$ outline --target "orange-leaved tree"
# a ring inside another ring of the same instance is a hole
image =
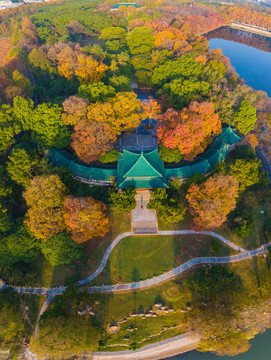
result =
[[[116,141],[116,137],[112,132],[110,125],[107,123],[102,123],[95,121],[90,121],[83,119],[76,124],[74,128],[74,132],[72,135],[72,140],[71,145],[80,159],[86,162],[94,161],[98,159],[99,155],[103,155],[109,150],[113,149],[113,142]]]
[[[145,116],[140,112],[141,108],[141,103],[136,94],[132,92],[118,92],[115,97],[108,98],[106,102],[103,103],[99,102],[90,105],[88,109],[88,118],[93,121],[110,124],[112,131],[115,135],[119,135],[123,131],[130,131],[139,126],[141,121]]]
[[[77,242],[81,243],[98,236],[104,236],[109,230],[109,220],[105,213],[106,207],[104,203],[100,201],[96,200],[91,197],[82,197],[76,198],[70,195],[65,198],[64,203],[64,216],[65,222],[67,226],[70,230],[72,235],[72,239]]]
[[[65,185],[63,184],[58,175],[41,175],[33,178],[23,195],[26,201],[28,208],[25,223],[36,237],[40,239],[47,239],[57,233],[65,230],[65,225],[63,217],[63,201],[68,191]]]
[[[189,188],[186,196],[188,200],[190,213],[193,215],[193,219],[196,229],[211,229],[220,227],[226,220],[228,215],[236,206],[236,200],[238,196],[238,192],[239,188],[237,180],[233,176],[220,174],[215,174],[207,179],[207,181],[199,185],[193,183]]]
[[[87,110],[89,103],[88,99],[84,98],[80,98],[76,96],[71,96],[67,98],[66,98],[63,103],[63,107],[62,120],[64,124],[69,125],[75,125],[79,122],[78,121],[82,119],[86,119],[87,114]]]
[[[199,103],[194,101],[188,107],[178,111],[169,108],[164,114],[160,116],[161,125],[157,130],[158,141],[168,148],[180,150],[187,160],[192,160],[197,155],[203,151],[213,135],[217,135],[222,132],[221,122],[217,114],[215,113],[214,104],[210,102],[205,102]]]

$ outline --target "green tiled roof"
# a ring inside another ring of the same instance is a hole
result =
[[[241,139],[231,127],[226,127],[228,128],[224,128],[222,134],[215,139],[214,143],[210,149],[204,154],[199,157],[193,161],[187,164],[174,168],[166,168],[165,170],[166,178],[175,178],[186,179],[192,176],[197,173],[201,173],[203,174],[209,172],[214,166],[217,162],[224,161],[230,150],[231,146]]]
[[[167,187],[167,179],[173,178],[186,179],[192,176],[196,173],[206,173],[210,171],[216,163],[225,159],[229,152],[232,145],[241,139],[231,127],[226,127],[223,131],[215,140],[211,148],[192,162],[173,168],[164,168],[164,164],[160,157],[157,149],[146,152],[133,152],[125,149],[119,155],[117,167],[100,166],[102,167],[84,165],[75,157],[66,151],[53,148],[48,152],[47,157],[57,166],[63,166],[68,167],[74,176],[89,181],[105,182],[106,183],[111,182],[112,177],[117,178],[117,187],[121,189],[131,185],[138,189],[163,188]]]
[[[119,3],[110,7],[113,9],[117,9],[121,6],[127,6],[125,7],[133,6],[137,8],[138,8],[142,7],[136,3]]]
[[[166,189],[167,183],[164,174],[164,165],[161,159],[157,149],[147,152],[135,152],[124,149],[122,153],[121,152],[118,159],[117,174],[117,188],[121,189],[130,186],[134,186],[138,189],[148,189],[161,187]]]
[[[47,156],[50,161],[57,166],[63,166],[68,167],[73,175],[79,178],[90,181],[91,180],[98,181],[107,182],[111,181],[112,177],[117,177],[117,168],[111,168],[92,166],[85,165],[79,162],[78,159],[66,151],[64,150],[60,150],[53,148],[48,152]]]

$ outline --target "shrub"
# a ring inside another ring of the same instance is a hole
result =
[[[99,161],[101,161],[103,163],[109,163],[116,162],[119,156],[119,151],[115,149],[114,149],[112,150],[111,150],[105,153],[105,155],[99,155]]]
[[[134,187],[128,187],[120,193],[117,192],[116,189],[109,189],[109,201],[111,205],[112,208],[114,208],[122,210],[129,211],[133,210],[136,206],[136,201],[135,199],[136,191]]]
[[[164,162],[171,163],[175,162],[176,163],[180,162],[183,156],[181,152],[179,150],[175,149],[171,149],[161,144],[159,147],[159,153],[161,157],[161,158]]]

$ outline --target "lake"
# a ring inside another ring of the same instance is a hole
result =
[[[248,85],[256,89],[266,91],[271,97],[271,39],[239,30],[232,29],[225,27],[212,32],[207,35],[211,49],[221,48],[224,55],[228,57],[241,78],[245,79]],[[264,334],[257,335],[251,342],[252,345],[248,352],[234,357],[217,356],[210,353],[201,353],[194,351],[185,354],[165,359],[168,360],[253,360],[271,360],[271,330],[267,330]]]
[[[213,354],[209,353],[200,353],[196,351],[192,351],[184,354],[166,359],[167,360],[271,360],[271,330],[267,330],[264,334],[256,335],[258,336],[251,340],[252,347],[245,353],[234,357],[222,356],[217,356]]]
[[[270,97],[271,95],[271,39],[266,38],[261,36],[248,33],[243,31],[227,28],[222,28],[208,34],[207,38],[209,39],[210,48],[213,49],[221,48],[224,55],[230,59],[231,63],[241,78],[245,79],[248,85],[258,90],[262,90],[267,92]]]

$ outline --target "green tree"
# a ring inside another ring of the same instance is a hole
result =
[[[33,234],[31,234],[29,230],[23,225],[20,225],[16,231],[11,234],[7,236],[7,247],[10,252],[16,261],[16,262],[21,261],[29,263],[35,259],[39,254],[39,242]]]
[[[171,149],[167,147],[162,144],[160,144],[159,147],[159,153],[163,161],[169,163],[174,163],[172,162],[178,163],[183,158],[183,154],[179,150],[175,149]]]
[[[115,26],[109,26],[111,27],[104,28],[101,33],[100,38],[101,39],[106,41],[111,40],[124,40],[127,32],[124,28]]]
[[[62,117],[62,108],[56,104],[46,103],[41,104],[34,108],[34,104],[32,100],[21,98],[23,97],[15,97],[14,102],[13,113],[18,122],[22,124],[24,130],[30,130],[32,133],[32,140],[38,143],[45,148],[56,147],[60,148],[70,144],[70,131],[68,127],[63,124]]]
[[[23,315],[21,311],[20,295],[16,294],[14,290],[10,288],[0,291],[0,329],[1,333],[0,342],[0,346],[2,350],[9,350],[13,348],[16,341],[20,339],[26,329],[26,323],[24,322]]]
[[[52,66],[45,53],[42,49],[41,47],[33,49],[30,53],[29,52],[28,58],[31,65],[35,68],[37,68],[45,72],[48,72],[49,74],[56,73],[56,71],[53,66]]]
[[[148,209],[153,209],[160,210],[167,204],[168,200],[168,195],[166,189],[160,188],[156,188],[158,189],[152,189],[151,194],[151,198],[147,206]]]
[[[194,300],[209,302],[214,301],[220,297],[223,293],[230,289],[232,285],[235,278],[235,274],[233,272],[229,271],[228,267],[219,265],[215,265],[211,266],[201,267],[194,271],[193,275],[189,276],[186,281],[187,286],[188,286],[196,299]]]
[[[239,191],[242,192],[248,187],[257,183],[261,181],[261,177],[262,173],[261,168],[261,161],[259,160],[249,160],[237,159],[234,164],[230,164],[230,175],[234,176],[234,178],[238,181],[239,185]]]
[[[33,95],[33,87],[29,79],[22,74],[16,69],[13,73],[12,75],[12,79],[15,85],[18,86],[23,89],[25,96],[30,97],[34,96]]]
[[[242,100],[240,107],[235,112],[233,116],[233,125],[243,134],[248,134],[252,129],[253,131],[256,121],[257,121],[256,108],[249,103],[249,101],[245,100],[243,102]]]
[[[123,75],[118,75],[120,76],[115,75],[111,77],[110,76],[109,83],[117,92],[121,92],[131,91],[131,80],[127,77]]]
[[[209,93],[210,84],[205,81],[200,81],[195,78],[191,77],[188,79],[178,79],[174,80],[169,83],[165,84],[163,88],[163,92],[169,95],[168,100],[169,103],[178,105],[178,107],[182,107],[189,103],[190,101],[195,100],[199,100],[205,96]]]
[[[148,27],[137,27],[131,31],[127,34],[127,41],[129,48],[130,52],[132,55],[145,54],[150,54],[152,50],[154,47],[154,37],[151,35],[153,31],[154,30]]]
[[[152,77],[152,85],[162,85],[166,82],[174,79],[181,78],[189,78],[191,77],[199,79],[201,77],[204,66],[203,64],[195,60],[189,55],[184,55],[179,58],[171,60],[168,60],[163,64],[155,68],[154,69]]]
[[[12,219],[7,209],[0,203],[0,232],[4,232],[3,233],[10,231],[12,227],[13,221],[12,223]]]
[[[132,187],[128,187],[125,189],[120,193],[115,190],[117,189],[109,189],[109,201],[110,203],[112,208],[116,208],[125,211],[129,211],[133,210],[136,206],[136,199],[135,201],[136,190]]]
[[[32,157],[23,149],[13,149],[13,150],[9,156],[9,159],[7,163],[7,171],[11,179],[17,183],[17,184],[25,186],[29,185],[30,181],[32,178],[33,172],[36,166],[37,166],[38,160]]]
[[[15,137],[21,130],[21,125],[13,115],[13,112],[11,106],[7,105],[2,105],[0,108],[0,150],[5,150],[16,142]]]
[[[44,242],[42,242],[40,248],[46,259],[54,266],[59,265],[70,264],[82,256],[82,246],[71,239],[71,235],[65,232],[60,233],[56,234],[48,239]]]
[[[99,161],[103,162],[104,163],[109,163],[116,162],[119,156],[119,151],[115,149],[114,149],[112,150],[111,150],[105,153],[105,155],[99,155]]]
[[[186,209],[182,208],[178,200],[176,199],[170,198],[168,204],[167,204],[161,209],[160,213],[160,217],[163,222],[168,223],[175,223],[179,222],[184,219],[185,213],[186,213]]]
[[[71,141],[69,128],[63,124],[62,117],[61,119],[62,110],[60,106],[50,103],[44,103],[37,106],[32,116],[33,120],[32,135],[32,139],[38,143],[45,148],[49,148],[53,147],[61,148],[67,146]]]
[[[116,96],[115,95],[115,90],[112,86],[108,86],[106,85],[102,82],[91,82],[93,83],[80,85],[80,86],[78,90],[78,96],[83,98],[87,98],[90,100],[89,101],[93,103],[97,101],[102,102],[106,101],[107,98]]]

